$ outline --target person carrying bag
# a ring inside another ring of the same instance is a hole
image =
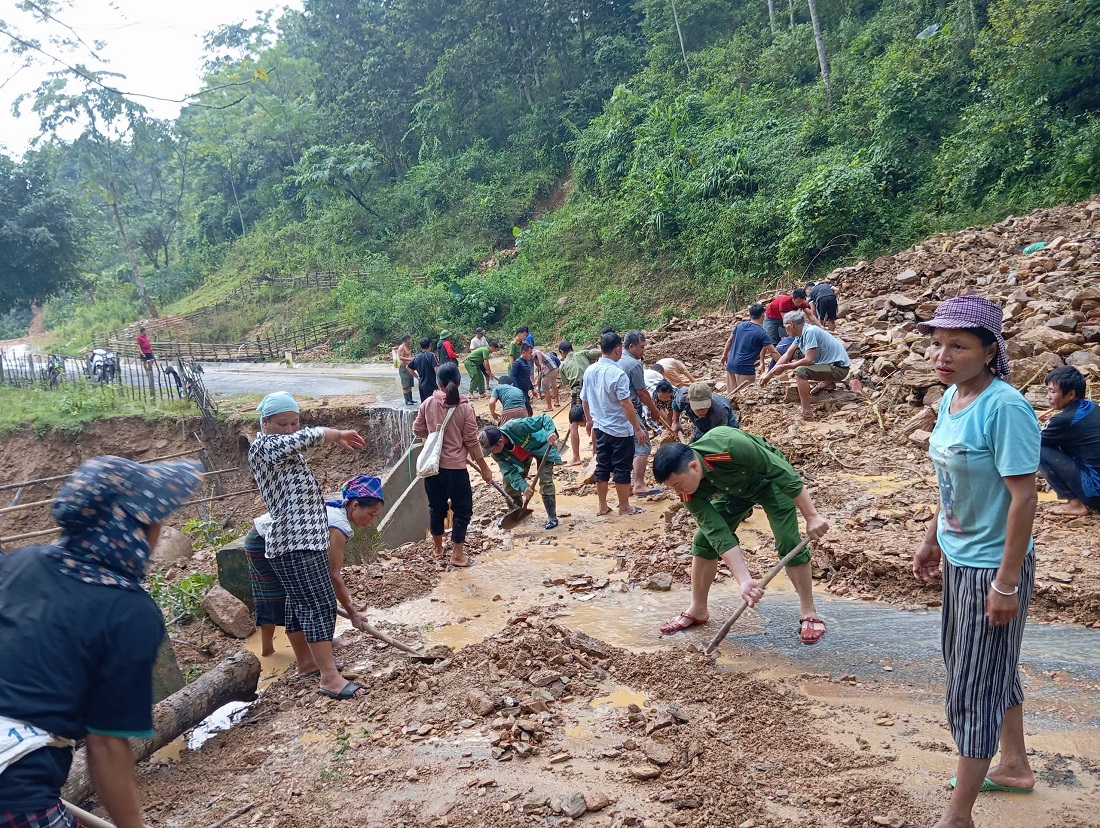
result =
[[[448,511],[452,514],[452,551],[447,561],[450,566],[464,567],[472,564],[464,550],[466,535],[473,511],[472,491],[466,464],[468,457],[476,463],[485,482],[492,482],[492,474],[483,454],[478,437],[475,413],[466,398],[459,395],[460,374],[456,363],[445,363],[438,368],[437,380],[443,390],[438,390],[422,403],[413,426],[413,433],[426,441],[417,465],[417,476],[423,479],[429,506],[430,529],[437,556],[444,556],[443,535]]]

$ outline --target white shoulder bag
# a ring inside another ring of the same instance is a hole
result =
[[[426,439],[425,444],[417,460],[416,474],[418,478],[425,478],[438,475],[439,471],[443,437],[444,432],[457,406],[448,411],[439,430],[429,433]]]

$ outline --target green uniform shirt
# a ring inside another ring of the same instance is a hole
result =
[[[602,356],[598,349],[571,351],[561,363],[559,375],[564,381],[567,387],[574,393],[578,393],[581,388],[584,374],[588,367]]]
[[[558,432],[552,419],[547,413],[539,416],[513,419],[501,425],[500,430],[510,442],[528,452],[537,462],[546,454],[546,463],[561,464],[563,460],[558,449],[548,445],[549,436]],[[523,492],[529,487],[525,479],[526,461],[521,461],[509,449],[491,455],[500,468],[505,481],[513,490]]]
[[[467,357],[465,361],[473,364],[479,368],[488,360],[490,359],[491,355],[488,346],[484,346],[473,350]]]
[[[509,346],[508,354],[509,352],[510,361],[514,361],[520,357],[522,352],[522,342],[512,342]]]
[[[759,436],[725,426],[718,426],[690,445],[702,465],[704,476],[695,494],[680,496],[684,506],[696,519],[700,532],[714,551],[719,555],[739,544],[730,523],[736,524],[748,509],[757,504],[763,505],[771,518],[777,494],[785,496],[787,504],[802,492],[802,479],[778,449]],[[797,544],[797,520],[795,520],[795,536]]]

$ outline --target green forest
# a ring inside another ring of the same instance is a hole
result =
[[[106,72],[60,70],[18,105],[23,117],[41,120],[42,140],[19,159],[0,156],[0,304],[0,337],[24,333],[35,301],[59,348],[80,348],[97,332],[214,302],[256,275],[360,271],[334,291],[268,291],[201,333],[232,342],[279,320],[346,320],[355,333],[336,343],[338,355],[355,360],[388,348],[397,334],[529,325],[545,339],[558,333],[584,339],[607,323],[623,329],[721,305],[734,310],[761,285],[792,283],[836,266],[906,246],[931,233],[969,226],[1040,206],[1086,198],[1100,187],[1100,0],[549,0],[531,4],[497,0],[305,0],[304,9],[225,25],[207,35],[204,86],[174,122],[157,121]],[[1,47],[20,53],[35,45],[0,19]],[[28,6],[63,19],[65,6],[39,2]]]

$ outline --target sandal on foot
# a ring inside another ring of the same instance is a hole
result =
[[[645,510],[639,507],[634,507],[629,511],[621,514],[621,516],[632,516],[640,514],[644,512]]]
[[[824,620],[812,615],[808,615],[800,619],[800,637],[803,644],[809,645],[816,644],[826,634],[826,626]],[[820,624],[820,629],[813,626]]]
[[[320,688],[319,692],[323,695],[333,699],[342,700],[361,698],[367,695],[367,691],[355,682],[349,681],[339,693],[335,693],[324,688]]]
[[[983,782],[980,788],[980,792],[998,792],[1021,793],[1029,793],[1033,792],[1034,788],[1022,788],[999,784],[986,777]],[[952,777],[949,781],[950,787],[955,788],[957,783],[957,777]]]
[[[668,635],[685,630],[693,626],[707,624],[710,619],[700,620],[686,612],[681,612],[675,617],[671,619],[660,627],[660,632],[665,635]],[[684,619],[688,623],[683,623]]]

